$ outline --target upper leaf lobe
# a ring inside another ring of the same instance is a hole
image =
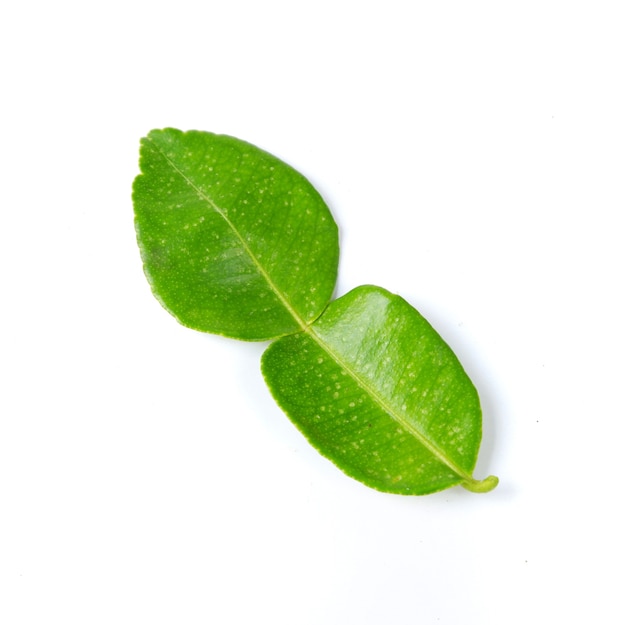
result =
[[[202,132],[167,129],[151,132],[141,143],[140,174],[135,181],[133,191],[138,239],[146,273],[156,295],[165,307],[185,325],[200,330],[248,340],[264,340],[299,330],[318,316],[327,304],[335,285],[338,257],[337,227],[323,199],[304,177],[280,160],[249,144],[231,137]]]

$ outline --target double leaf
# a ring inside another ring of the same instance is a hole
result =
[[[498,482],[494,476],[478,482],[472,476],[481,439],[481,411],[477,392],[454,354],[427,321],[403,299],[375,286],[361,286],[329,304],[336,279],[338,256],[337,227],[324,201],[307,180],[285,163],[249,144],[233,138],[201,132],[153,131],[141,141],[140,175],[136,178],[133,192],[138,240],[147,276],[158,299],[184,326],[246,340],[276,339],[262,356],[262,372],[276,401],[312,444],[347,474],[376,489],[399,494],[427,494],[458,484],[477,492],[490,491]]]

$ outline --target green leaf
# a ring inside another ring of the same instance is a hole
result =
[[[338,228],[321,196],[301,174],[273,156],[247,143],[231,137],[196,131],[184,132],[173,129],[151,131],[141,142],[139,175],[133,186],[136,231],[147,277],[157,298],[183,325],[199,330],[247,340],[264,340],[302,330],[320,315],[331,297],[336,280],[338,259]]]
[[[280,406],[317,449],[349,475],[374,488],[400,494],[427,494],[458,484],[478,493],[493,489],[499,481],[493,476],[480,481],[472,477],[481,438],[481,412],[477,392],[454,354],[424,318],[403,299],[375,286],[362,286],[329,304],[336,280],[338,257],[338,229],[324,201],[306,179],[282,161],[239,139],[204,132],[155,129],[141,141],[140,173],[133,185],[136,231],[146,274],[156,297],[181,323],[195,329],[247,340],[265,340],[279,337],[262,356],[262,370],[269,387]]]
[[[481,408],[476,390],[452,351],[423,317],[402,298],[377,287],[362,286],[331,303],[320,319],[303,332],[282,338],[271,344],[262,357],[262,370],[268,385],[277,402],[294,423],[317,449],[346,473],[369,486],[386,492],[417,495],[431,493],[458,484],[477,492],[485,492],[497,486],[497,478],[491,477],[479,482],[472,477],[481,438]]]

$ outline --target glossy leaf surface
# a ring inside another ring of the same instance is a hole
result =
[[[262,371],[276,401],[315,447],[349,475],[376,489],[399,494],[427,494],[458,484],[478,492],[488,491],[497,484],[497,478],[490,477],[481,482],[472,478],[481,437],[481,410],[477,392],[453,352],[423,317],[402,298],[377,287],[365,286],[356,289],[330,304],[320,319],[308,331],[282,338],[272,344],[263,355]]]
[[[267,383],[279,405],[316,448],[349,475],[374,488],[391,493],[422,495],[458,484],[476,492],[486,492],[498,484],[495,476],[479,481],[472,477],[481,437],[481,410],[476,390],[451,350],[422,316],[403,299],[378,287],[362,286],[329,304],[336,279],[338,259],[338,229],[324,201],[306,179],[282,161],[247,143],[230,137],[200,131],[154,130],[141,141],[140,169],[133,187],[136,232],[146,274],[156,297],[181,323],[194,329],[247,340],[278,339],[263,353],[262,369]]]
[[[338,259],[338,229],[322,197],[303,176],[275,157],[247,143],[231,137],[203,132],[166,129],[152,131],[141,141],[140,158],[141,173],[135,180],[133,191],[136,229],[145,272],[157,298],[181,323],[195,329],[247,340],[265,340],[301,330],[319,316],[331,297],[336,279]]]

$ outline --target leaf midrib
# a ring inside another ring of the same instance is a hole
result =
[[[230,228],[239,241],[242,247],[249,257],[261,276],[265,279],[270,289],[276,296],[280,302],[294,319],[302,331],[306,331],[308,326],[292,306],[281,291],[274,282],[257,257],[248,245],[244,238],[234,224],[228,217],[224,210],[219,207],[214,200],[185,173],[150,137],[145,137],[161,155],[172,169],[221,217]]]
[[[478,482],[473,477],[457,465],[436,445],[429,440],[426,435],[395,410],[385,398],[374,388],[372,384],[351,367],[349,363],[344,359],[315,331],[314,327],[310,326],[302,330],[341,367],[345,370],[348,374],[374,401],[377,405],[397,423],[407,431],[436,458],[439,462],[447,467],[459,476],[464,481],[471,483]]]

